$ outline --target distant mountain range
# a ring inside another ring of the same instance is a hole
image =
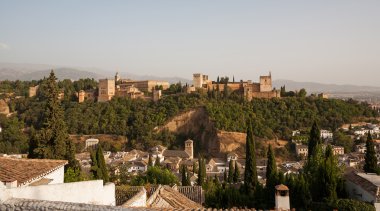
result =
[[[305,88],[308,93],[322,93],[320,92],[327,93],[379,93],[380,95],[380,87],[368,86],[345,85],[327,84],[311,82],[298,82],[290,80],[275,80],[272,85],[278,89],[280,89],[280,87],[285,85],[286,90],[289,91],[299,90],[303,88]]]
[[[38,80],[48,76],[52,68],[59,80],[68,79],[77,80],[81,78],[93,78],[96,80],[104,78],[113,78],[116,72],[117,71],[111,71],[94,68],[87,68],[67,67],[51,65],[37,64],[26,64],[4,63],[0,63],[0,80]],[[285,85],[287,91],[299,90],[305,88],[308,93],[368,93],[375,94],[380,96],[380,87],[368,86],[345,85],[327,84],[311,82],[298,82],[290,80],[275,80],[273,82],[273,86],[280,90],[280,87]],[[160,80],[167,81],[171,83],[176,83],[180,81],[183,84],[187,83],[192,85],[192,81],[188,79],[179,77],[161,77],[149,75],[140,75],[124,72],[119,72],[121,78],[127,78],[137,80]]]
[[[39,80],[47,77],[52,69],[54,70],[56,76],[59,80],[68,79],[77,80],[81,78],[93,78],[96,80],[104,78],[114,78],[116,71],[112,71],[102,70],[94,68],[87,68],[65,67],[56,66],[52,65],[34,64],[22,64],[4,63],[0,63],[0,80],[28,80],[26,81],[35,80]],[[120,72],[120,77],[136,80],[160,80],[167,81],[170,83],[175,83],[180,82],[184,84],[187,83],[191,85],[192,81],[184,78],[176,77],[163,77],[143,75],[138,75],[124,72]]]

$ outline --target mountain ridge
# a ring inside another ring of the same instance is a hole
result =
[[[339,85],[337,84],[329,84],[314,82],[299,82],[291,80],[283,79],[273,80],[273,86],[280,90],[280,87],[285,85],[286,90],[288,91],[292,91],[299,90],[303,88],[305,88],[307,92],[314,93],[322,92],[333,93],[357,93],[361,92],[380,93],[380,87],[372,86],[364,86],[348,84]]]

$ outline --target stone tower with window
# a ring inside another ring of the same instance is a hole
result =
[[[189,159],[193,159],[193,140],[187,139],[189,140],[185,141],[185,152],[190,155]]]
[[[260,92],[271,92],[272,90],[272,84],[271,73],[269,73],[269,76],[260,76]]]

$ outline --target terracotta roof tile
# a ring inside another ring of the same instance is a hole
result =
[[[158,208],[163,209],[167,208],[176,209],[202,209],[201,205],[191,200],[182,194],[172,188],[168,186],[159,186],[157,189],[147,201],[147,207],[150,208]]]
[[[182,150],[166,150],[163,152],[163,156],[166,157],[173,157],[188,158],[191,156],[186,152]]]
[[[24,183],[31,182],[35,179],[37,179],[69,163],[65,160],[60,160],[38,159],[20,159],[8,158],[0,157],[0,182],[12,182],[17,180],[19,186]]]
[[[275,189],[281,191],[287,191],[290,189],[288,187],[282,184],[275,186]]]

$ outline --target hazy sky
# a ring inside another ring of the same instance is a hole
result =
[[[124,72],[162,76],[176,76],[191,78],[194,72],[208,73],[213,80],[218,75],[257,80],[259,75],[265,74],[272,70],[273,79],[290,79],[298,81],[311,81],[342,84],[367,84],[380,86],[380,1],[338,0],[314,1],[296,0],[278,1],[231,0],[227,1],[217,0],[169,0],[102,1],[88,0],[32,1],[0,0],[0,62],[49,64],[99,68]]]

